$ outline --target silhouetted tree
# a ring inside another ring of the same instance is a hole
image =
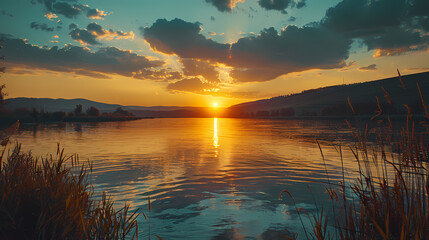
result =
[[[279,110],[272,110],[270,114],[270,116],[279,116],[280,115]]]
[[[262,111],[257,111],[256,114],[256,116],[261,117],[265,117],[270,115],[269,111],[260,110]]]
[[[288,108],[284,108],[280,109],[280,115],[283,116],[294,116],[295,114],[294,108],[292,107]]]
[[[33,108],[31,115],[34,119],[37,119],[39,117],[39,113],[36,108]]]
[[[58,112],[54,112],[52,115],[52,120],[57,121],[61,121],[66,117],[66,113],[62,111],[56,111]]]
[[[87,109],[86,113],[88,116],[92,116],[96,117],[100,116],[100,111],[96,108],[92,106],[91,107]]]
[[[133,116],[133,114],[125,110],[120,107],[118,107],[113,114],[117,115],[126,116]]]
[[[80,104],[76,105],[76,107],[74,111],[74,115],[77,116],[81,116],[82,114],[82,106],[83,105]]]

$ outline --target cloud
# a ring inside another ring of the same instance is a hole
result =
[[[74,0],[65,1],[47,0],[38,0],[39,3],[43,4],[46,10],[50,12],[49,14],[59,14],[71,19],[72,18],[74,18],[83,13],[86,13],[86,16],[91,19],[103,19],[103,17],[107,15],[105,12],[97,9],[90,8],[88,5],[84,5],[76,3],[72,5],[67,2],[78,2]]]
[[[205,37],[201,33],[200,23],[191,23],[178,19],[168,21],[164,19],[158,19],[152,26],[141,29],[144,38],[154,50],[168,54],[175,54],[182,58],[188,58],[202,60],[212,63],[221,63],[234,68],[231,73],[235,80],[243,82],[258,81],[268,81],[285,74],[313,69],[325,69],[340,68],[345,65],[345,61],[348,57],[348,51],[352,41],[341,35],[329,30],[312,27],[299,28],[295,26],[288,26],[279,33],[273,28],[264,29],[259,35],[243,37],[231,45],[219,43]],[[317,45],[313,40],[317,38]]]
[[[268,10],[283,10],[287,8],[288,8],[292,1],[293,0],[259,0],[259,5],[263,8],[267,9]]]
[[[186,78],[181,80],[174,83],[169,84],[167,87],[168,90],[177,91],[190,92],[202,94],[206,92],[208,93],[209,92],[213,91],[214,87],[212,84],[208,83],[203,83],[199,78],[195,77],[193,78]]]
[[[429,14],[429,3],[425,0],[380,0],[376,1],[358,0],[343,0],[335,6],[327,10],[326,15],[320,23],[320,27],[329,29],[345,35],[351,39],[361,39],[367,46],[369,50],[374,50],[374,57],[398,55],[413,51],[424,50],[428,48]]]
[[[429,67],[415,67],[417,68],[412,68],[404,69],[403,71],[407,72],[412,71],[428,71],[429,69]]]
[[[30,25],[31,28],[44,31],[50,32],[54,31],[54,28],[53,27],[49,27],[46,23],[42,24],[36,23],[37,22],[32,22]]]
[[[51,11],[55,13],[56,14],[60,14],[68,18],[73,18],[80,14],[82,11],[82,5],[73,5],[73,6],[65,2],[56,2],[51,5],[51,9],[48,9]]]
[[[296,21],[296,17],[291,16],[288,20],[290,22],[295,22]]]
[[[388,27],[395,27],[399,26],[405,14],[404,11],[405,5],[403,0],[382,0],[370,2],[366,0],[343,0],[334,7],[327,10],[325,17],[322,21],[323,26],[345,34],[351,37],[363,37],[375,34],[381,32]]]
[[[89,23],[86,29],[79,29],[75,24],[71,24],[68,28],[73,30],[69,34],[72,39],[79,42],[83,45],[99,45],[100,43],[97,39],[104,39],[108,40],[117,39],[134,39],[134,33],[132,32],[115,31],[111,29],[107,30],[102,27],[96,23]]]
[[[77,28],[77,25],[73,23],[72,22],[69,26],[69,30],[72,30]]]
[[[107,14],[107,13],[101,10],[95,9],[88,9],[87,14],[86,14],[88,18],[93,19],[104,19],[104,18]]]
[[[214,6],[220,11],[223,12],[232,12],[232,9],[236,7],[237,5],[237,3],[243,3],[247,0],[206,0],[207,3],[211,3]]]
[[[52,19],[58,18],[58,16],[56,14],[52,13],[47,13],[44,15],[48,20],[53,21]]]
[[[424,50],[428,48],[429,37],[413,30],[408,29],[396,28],[390,31],[378,36],[367,37],[363,39],[369,50],[376,50],[374,56],[375,57],[387,56],[398,55],[408,52],[413,51]]]
[[[143,69],[139,71],[134,75],[134,78],[138,79],[147,80],[161,81],[168,82],[174,80],[178,80],[183,78],[183,76],[181,72],[175,71],[170,71],[166,69],[153,70],[151,69]]]
[[[364,71],[372,71],[377,70],[376,64],[371,64],[365,67],[361,67],[357,69],[359,70]]]
[[[191,78],[185,78],[173,83],[170,83],[167,87],[167,89],[174,93],[177,92],[188,92],[203,95],[209,95],[218,97],[241,98],[253,98],[257,97],[258,93],[256,92],[249,92],[225,91],[221,90],[217,84],[210,83],[201,81],[201,79],[197,77]]]
[[[201,61],[192,59],[182,59],[181,61],[183,65],[184,66],[183,71],[186,76],[202,76],[208,81],[212,83],[215,83],[220,82],[219,76],[218,72],[214,66],[205,61]]]
[[[77,29],[73,29],[69,34],[72,39],[78,42],[82,45],[98,45],[101,43],[97,41],[97,36],[93,34],[85,29],[81,29],[75,28]]]
[[[281,11],[285,13],[285,9],[289,7],[301,8],[305,6],[306,6],[306,0],[258,0],[258,4],[263,8],[267,10],[276,10]],[[206,2],[211,4],[216,7],[219,11],[224,12],[232,12],[232,10],[236,7],[238,3],[243,3],[247,0],[206,0]]]
[[[200,33],[201,29],[201,24],[197,22],[195,23],[186,22],[177,18],[168,22],[166,19],[159,19],[150,27],[140,28],[141,32],[145,39],[154,50],[168,54],[176,54],[183,58],[221,59],[225,58],[227,56],[229,49],[229,45],[217,43],[211,39],[208,39]]]
[[[49,48],[32,45],[21,39],[12,38],[8,35],[0,35],[3,39],[3,48],[0,54],[6,56],[9,64],[16,66],[24,67],[27,69],[41,69],[60,72],[67,72],[82,75],[103,78],[108,77],[109,74],[113,74],[132,77],[138,72],[145,69],[150,69],[162,67],[165,63],[158,60],[150,60],[144,56],[138,55],[127,50],[122,50],[115,47],[104,47],[95,52],[91,51],[87,48],[69,45],[62,48],[55,47]]]

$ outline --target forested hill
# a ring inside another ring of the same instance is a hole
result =
[[[265,116],[320,116],[345,115],[350,114],[350,108],[348,105],[348,97],[353,105],[357,114],[369,115],[374,113],[377,108],[377,96],[380,104],[385,110],[392,114],[403,113],[406,109],[403,104],[409,105],[413,110],[417,112],[422,110],[420,95],[417,87],[417,83],[419,84],[422,94],[428,102],[429,98],[429,72],[425,72],[411,75],[402,76],[402,83],[399,77],[395,77],[366,82],[347,85],[340,85],[308,90],[299,93],[239,104],[229,107],[229,112],[238,115],[267,117]],[[388,104],[387,97],[393,104]]]

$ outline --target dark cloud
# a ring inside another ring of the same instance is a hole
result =
[[[72,26],[72,23],[68,28],[73,29],[69,34],[73,40],[80,42],[83,45],[97,45],[101,43],[97,39],[107,38],[105,39],[109,40],[114,38],[119,39],[125,39],[134,38],[134,33],[132,32],[115,31],[111,29],[107,30],[102,27],[96,23],[89,23],[86,29],[80,29],[75,25]]]
[[[69,30],[76,29],[77,27],[77,25],[73,23],[69,25]]]
[[[192,59],[182,59],[181,61],[183,65],[184,66],[183,71],[186,76],[202,76],[208,81],[212,83],[220,82],[218,72],[215,67],[209,63],[205,61],[200,61]]]
[[[49,32],[53,32],[54,30],[54,28],[53,27],[49,27],[46,23],[41,24],[34,22],[33,21],[30,25],[31,28],[35,29]]]
[[[255,68],[241,69],[234,69],[230,72],[230,76],[238,81],[245,82],[258,82],[269,81],[274,79],[286,73],[283,71],[277,69],[260,67],[253,67]]]
[[[233,0],[206,0],[207,3],[210,3],[218,9],[219,11],[224,12],[231,12],[232,10],[235,6],[237,2],[243,2],[246,0],[241,1]]]
[[[72,39],[76,41],[81,43],[83,45],[88,45],[86,44],[93,45],[97,45],[101,44],[97,41],[97,36],[92,34],[92,33],[84,29],[80,29],[76,28],[77,29],[73,29],[69,34]]]
[[[428,40],[427,33],[429,29],[429,2],[426,0],[382,0],[375,1],[361,0],[343,0],[335,6],[327,10],[325,18],[321,21],[320,26],[343,34],[352,39],[362,39],[367,46],[369,50],[375,50],[374,56],[385,56],[402,54],[407,52],[428,49]]]
[[[103,19],[107,14],[103,11],[96,9],[94,9],[88,8],[86,16],[91,19]]]
[[[86,5],[78,4],[77,1],[71,0],[67,1],[45,0],[38,0],[39,3],[43,4],[46,10],[53,13],[58,14],[60,14],[68,18],[74,18],[83,13],[86,13],[86,16],[91,19],[103,19],[103,17],[107,15],[106,14],[105,12],[97,9],[90,8],[90,7]],[[69,2],[74,2],[74,4],[70,4]]]
[[[424,31],[429,32],[429,17],[425,17],[423,18],[419,18],[418,21],[419,24]]]
[[[410,5],[409,10],[409,15],[414,16],[429,16],[429,2],[426,0],[412,0],[408,1],[409,5]]]
[[[399,27],[405,16],[405,0],[383,0],[368,2],[368,0],[343,0],[334,7],[327,10],[325,18],[321,21],[323,26],[338,32],[343,33],[350,37],[363,37],[377,33],[383,32],[387,27]]]
[[[329,30],[312,27],[299,28],[295,26],[288,26],[279,33],[273,28],[265,29],[258,35],[240,38],[237,42],[231,45],[218,43],[206,38],[201,33],[200,23],[191,23],[178,19],[170,21],[159,19],[151,27],[143,29],[144,38],[154,50],[169,54],[175,54],[182,58],[190,58],[204,60],[212,63],[219,62],[234,68],[231,74],[237,81],[267,81],[284,74],[312,69],[324,69],[339,68],[345,65],[351,41],[340,34],[335,33]],[[317,38],[317,44],[314,43]]]
[[[141,31],[144,38],[154,50],[168,54],[176,54],[183,58],[221,59],[225,58],[227,56],[229,49],[229,45],[217,43],[211,39],[208,39],[200,33],[201,29],[201,24],[197,22],[195,23],[186,22],[177,18],[168,22],[166,19],[159,19],[150,27],[140,28]]]
[[[368,46],[368,50],[376,50],[375,56],[378,57],[382,56],[397,55],[407,52],[413,51],[424,50],[428,48],[429,37],[423,35],[419,32],[410,29],[406,30],[401,28],[395,28],[390,31],[378,36],[373,36],[364,38],[364,43]]]
[[[296,17],[291,16],[288,20],[290,22],[295,22],[296,21]]]
[[[190,92],[202,94],[203,93],[207,93],[213,91],[213,85],[208,83],[203,83],[199,78],[195,77],[193,78],[186,78],[181,80],[174,83],[169,84],[167,87],[168,90]]]
[[[268,10],[283,10],[287,8],[288,8],[292,1],[293,0],[259,0],[259,5],[263,8],[267,9]]]
[[[115,74],[129,77],[133,77],[136,73],[142,70],[162,67],[165,62],[156,60],[150,60],[144,56],[138,55],[129,51],[111,47],[100,48],[97,52],[92,52],[86,48],[76,46],[68,45],[62,48],[54,47],[50,48],[46,47],[42,48],[32,45],[21,39],[10,38],[8,35],[0,35],[3,40],[3,45],[2,54],[8,57],[8,63],[15,66],[24,67],[27,69],[42,69],[61,72],[68,72],[87,76],[100,77],[107,77],[107,74]]]
[[[49,10],[53,12],[56,14],[60,14],[68,18],[73,18],[80,14],[82,11],[82,5],[73,5],[73,6],[68,3],[64,2],[55,2],[54,4],[53,2],[51,9]]]
[[[210,19],[211,21],[215,21],[216,20],[214,16],[211,16]]]
[[[305,6],[306,6],[306,0],[258,0],[258,4],[263,8],[267,10],[276,10],[281,11],[281,12],[286,14],[285,8],[292,7],[301,8]],[[232,11],[237,5],[237,3],[243,3],[247,0],[205,0],[206,2],[211,4],[216,7],[219,11],[224,12],[232,12]],[[253,11],[255,10],[251,7],[249,8]]]
[[[361,67],[357,69],[359,70],[364,71],[370,71],[377,70],[376,64],[371,64],[365,67]]]

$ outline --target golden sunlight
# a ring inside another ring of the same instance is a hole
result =
[[[216,101],[214,104],[213,102],[213,107],[216,107],[214,108],[218,107],[218,103]]]

